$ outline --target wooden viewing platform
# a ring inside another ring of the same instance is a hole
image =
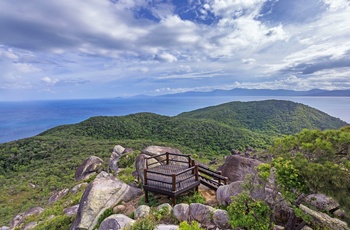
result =
[[[221,172],[217,172],[210,169],[205,165],[196,163],[189,155],[169,153],[169,152],[155,156],[146,159],[146,167],[144,170],[144,177],[143,188],[145,192],[145,201],[148,202],[148,191],[172,197],[174,206],[176,203],[176,197],[179,195],[192,189],[198,190],[198,187],[201,183],[212,189],[216,190],[218,187],[227,183],[227,178],[222,176]]]

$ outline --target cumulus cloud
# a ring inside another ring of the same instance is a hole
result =
[[[160,54],[155,55],[155,60],[157,60],[163,62],[170,62],[170,63],[178,60],[177,59],[174,55],[165,52]]]

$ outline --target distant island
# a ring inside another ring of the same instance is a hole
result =
[[[215,90],[207,92],[190,91],[188,92],[172,94],[160,95],[163,97],[194,97],[217,96],[303,96],[324,97],[350,97],[350,90],[326,90],[316,89],[305,91],[286,90],[280,89],[276,90],[266,89],[252,89],[237,88],[230,90]]]

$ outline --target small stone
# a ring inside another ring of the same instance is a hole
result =
[[[126,210],[126,209],[125,205],[118,205],[113,208],[113,213],[117,214],[122,213]]]
[[[146,217],[150,214],[150,207],[146,205],[142,205],[138,207],[134,212],[134,217],[136,220],[141,218]]]

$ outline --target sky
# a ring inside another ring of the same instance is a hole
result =
[[[227,90],[236,88],[309,90],[317,88],[329,90],[350,89],[350,0],[73,0],[1,0],[0,5],[0,101],[13,100],[68,99],[124,97],[136,95],[157,95],[195,91]]]

